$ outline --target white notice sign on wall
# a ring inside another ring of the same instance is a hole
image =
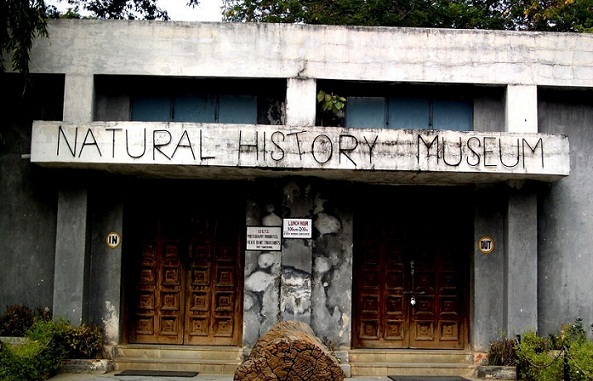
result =
[[[312,238],[312,219],[283,219],[283,238]]]
[[[277,251],[281,250],[281,227],[247,227],[246,240],[247,245],[246,250],[264,250]]]

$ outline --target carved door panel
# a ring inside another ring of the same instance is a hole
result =
[[[138,268],[139,272],[137,286],[136,303],[134,316],[135,324],[132,341],[138,343],[181,344],[183,340],[182,334],[184,311],[184,278],[181,253],[183,248],[178,241],[156,240],[152,241],[145,241],[140,245],[141,249]]]
[[[143,221],[143,231],[136,247],[135,258],[128,274],[128,280],[133,286],[128,298],[132,302],[128,314],[128,335],[130,343],[212,345],[239,345],[242,321],[241,312],[242,301],[241,230],[237,219],[226,213],[217,214],[201,211],[194,214],[190,213],[168,217],[155,223],[155,228]],[[151,233],[151,238],[146,237],[147,233]],[[177,222],[167,222],[171,218]]]
[[[452,208],[441,208],[434,214],[433,206],[421,207],[412,194],[406,194],[406,203],[379,208],[368,208],[355,214],[354,269],[354,313],[353,336],[354,346],[362,348],[423,348],[462,349],[467,341],[466,287],[468,276],[468,236],[467,221],[461,221],[469,216]]]
[[[186,312],[186,325],[185,342],[189,344],[204,345],[235,345],[239,343],[242,320],[240,314],[240,306],[242,302],[241,288],[239,283],[240,277],[240,235],[239,224],[223,219],[206,218],[201,216],[193,219],[191,246],[189,262],[188,293],[188,302]]]

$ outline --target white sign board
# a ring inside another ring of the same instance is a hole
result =
[[[281,227],[247,227],[246,239],[247,243],[246,248],[248,250],[264,250],[277,251],[281,250]]]
[[[477,177],[496,175],[496,180],[525,178],[550,180],[569,175],[570,170],[568,137],[561,135],[464,131],[381,129],[349,129],[325,127],[266,126],[262,125],[136,122],[108,122],[74,123],[59,121],[35,121],[32,128],[31,162],[48,165],[70,166],[78,168],[101,168],[113,164],[114,168],[146,169],[161,165],[169,165],[171,171],[177,166],[187,166],[183,171],[204,169],[210,171],[213,167],[240,168],[304,169],[322,171],[355,169],[365,175],[379,173],[385,182],[383,171],[407,178],[412,175],[415,182],[424,171],[428,175],[455,173],[473,183]],[[344,172],[343,177],[351,176],[351,172]]]
[[[298,219],[283,219],[283,238],[312,238],[312,219]]]

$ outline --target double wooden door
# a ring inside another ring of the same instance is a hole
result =
[[[128,342],[133,343],[207,345],[239,345],[241,336],[242,278],[241,222],[236,210],[217,210],[203,205],[190,211],[178,212],[165,212],[138,220],[134,244],[130,250],[130,265],[126,274],[128,310]]]
[[[355,215],[354,278],[354,306],[355,318],[353,328],[354,346],[361,348],[415,348],[460,349],[467,344],[467,289],[469,269],[468,259],[471,248],[471,218],[467,206],[468,199],[454,192],[440,189],[433,189],[426,191],[398,191],[383,199],[374,207],[367,207]]]

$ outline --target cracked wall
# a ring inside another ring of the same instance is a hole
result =
[[[282,226],[282,218],[308,218],[313,220],[312,238],[302,239],[283,238],[280,251],[262,251],[250,250],[245,252],[245,282],[243,344],[250,349],[260,336],[280,320],[297,320],[310,324],[317,336],[330,348],[350,348],[352,257],[352,213],[340,197],[344,188],[316,179],[288,179],[283,183],[265,181],[254,183],[247,201],[247,226]]]

